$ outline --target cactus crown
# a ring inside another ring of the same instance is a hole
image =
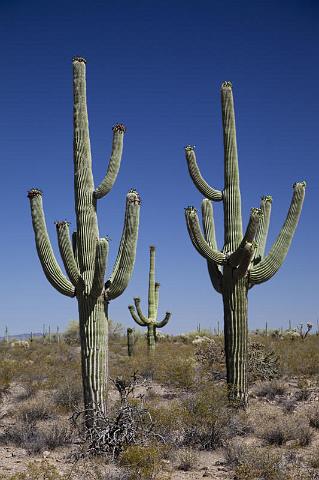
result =
[[[141,199],[139,194],[134,188],[130,189],[127,195],[127,200],[131,203],[135,203],[133,204],[140,205],[141,203]]]
[[[302,188],[306,187],[306,181],[301,181],[303,182],[296,182],[293,184],[293,188],[295,189]]]
[[[191,206],[186,207],[185,210],[187,212],[197,212],[197,209],[195,207],[191,205]]]
[[[262,195],[261,200],[265,202],[269,202],[272,203],[272,196],[268,195],[264,196],[263,197]]]
[[[33,198],[37,196],[42,196],[43,194],[43,192],[39,189],[33,188],[28,191],[27,196],[29,199]]]
[[[125,133],[127,129],[125,125],[122,123],[118,123],[116,124],[112,127],[112,131],[114,132],[118,131],[119,132]]]
[[[187,145],[184,147],[185,151],[194,151],[195,149],[195,145],[189,145],[191,144]]]
[[[221,87],[223,88],[227,88],[232,89],[232,82],[230,81],[225,81],[223,82]]]
[[[251,208],[251,214],[254,215],[261,217],[263,216],[263,213],[261,209],[259,208]]]
[[[66,220],[63,221],[55,221],[54,224],[55,224],[57,229],[61,228],[65,228],[63,227],[68,226],[72,223]]]
[[[76,56],[72,58],[72,62],[81,62],[86,64],[87,62],[85,58],[84,57],[80,57]]]

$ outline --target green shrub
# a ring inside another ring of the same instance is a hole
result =
[[[152,445],[146,446],[136,445],[132,445],[125,450],[121,455],[119,459],[119,464],[127,469],[129,473],[129,480],[153,480],[157,478],[163,479],[162,466],[161,460],[163,459],[165,451],[164,447],[160,445]]]

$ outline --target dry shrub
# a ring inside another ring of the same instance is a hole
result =
[[[259,397],[265,397],[270,400],[274,400],[276,396],[280,396],[285,394],[287,389],[286,388],[284,384],[280,381],[276,380],[271,380],[273,381],[265,382],[257,384],[254,390],[256,396]]]
[[[270,346],[280,358],[279,362],[280,366],[281,374],[291,376],[314,376],[318,375],[319,353],[319,336],[315,335],[310,335],[305,339],[298,338],[293,341],[287,338],[279,339],[268,339]]]
[[[70,379],[64,377],[62,381],[54,393],[53,397],[53,401],[60,411],[65,412],[72,411],[81,406],[83,399],[83,392],[82,385],[78,378],[68,378]]]
[[[287,480],[286,473],[282,467],[282,456],[276,452],[263,448],[243,445],[233,442],[226,446],[225,456],[227,463],[235,469],[236,479],[239,480],[254,480],[258,479],[269,480]]]
[[[195,376],[195,364],[193,354],[193,346],[165,341],[156,344],[156,348],[155,353],[148,355],[146,341],[139,339],[135,349],[135,354],[131,357],[115,355],[110,355],[110,373],[112,377],[117,376],[129,375],[136,371],[145,379],[150,379],[168,386],[172,386],[183,389],[189,389],[194,386]]]
[[[167,407],[162,406],[158,407],[149,408],[154,422],[154,430],[160,434],[165,442],[175,445],[211,450],[223,446],[226,440],[235,435],[245,435],[249,430],[246,413],[236,411],[229,406],[227,398],[226,390],[220,387],[215,388],[206,386],[206,387],[190,394],[185,400],[179,401],[171,401]]]
[[[62,424],[57,423],[44,427],[39,428],[34,424],[21,422],[6,428],[0,437],[0,443],[8,445],[12,444],[18,447],[24,448],[29,454],[37,454],[49,449],[54,450],[52,449],[72,443],[73,436],[69,428]]]
[[[315,405],[314,405],[307,410],[307,415],[309,419],[309,422],[310,426],[316,429],[319,429],[319,405],[317,404]]]
[[[0,474],[0,480],[66,480],[71,477],[67,475],[61,475],[58,471],[55,466],[51,465],[45,460],[40,463],[36,462],[30,462],[27,466],[26,470],[23,472],[13,474],[3,475]]]
[[[278,377],[279,371],[279,359],[273,350],[261,343],[255,342],[250,342],[248,345],[248,379],[250,383],[254,382],[257,380],[269,380]],[[207,338],[195,346],[195,356],[202,368],[204,373],[210,378],[217,379],[226,378],[225,361],[225,354],[222,338],[212,339]]]
[[[258,437],[262,438],[267,444],[280,446],[286,444],[288,441],[293,443],[296,446],[306,446],[311,443],[313,436],[313,432],[309,425],[309,421],[306,415],[299,413],[297,413],[286,415],[276,409],[269,410],[263,412],[259,410],[255,412],[255,431]]]
[[[69,323],[66,330],[63,334],[63,338],[65,342],[69,345],[79,345],[80,343],[79,322],[80,321],[74,320],[73,320],[69,322]]]
[[[178,469],[184,471],[189,471],[195,469],[198,463],[199,457],[199,455],[197,451],[191,448],[182,448],[178,453]]]
[[[40,420],[46,420],[52,418],[54,418],[53,407],[52,403],[44,398],[40,398],[36,399],[32,399],[25,402],[24,404],[20,405],[15,413],[16,417],[23,422],[33,424]]]
[[[0,399],[3,394],[7,393],[14,378],[16,369],[17,369],[17,364],[15,360],[7,359],[3,359],[5,360],[0,361]]]

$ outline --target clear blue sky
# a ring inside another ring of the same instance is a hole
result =
[[[269,194],[274,197],[268,249],[286,217],[294,181],[306,179],[307,187],[304,209],[292,246],[284,265],[274,278],[249,292],[249,328],[263,327],[267,319],[270,327],[286,326],[288,322],[313,321],[319,316],[318,235],[319,174],[318,163],[319,142],[318,103],[319,66],[318,62],[319,10],[317,1],[177,1],[46,1],[0,0],[1,87],[0,92],[0,140],[2,189],[1,285],[0,336],[6,323],[10,332],[41,331],[43,323],[64,328],[69,320],[77,318],[77,303],[55,291],[46,281],[36,255],[27,192],[32,186],[43,189],[47,223],[55,250],[57,246],[54,219],[69,219],[74,226],[72,138],[72,55],[87,57],[88,104],[95,180],[98,184],[105,171],[110,152],[113,124],[120,121],[128,125],[121,170],[112,192],[99,203],[100,232],[112,238],[108,273],[112,268],[122,228],[125,194],[131,186],[137,188],[143,198],[136,265],[131,282],[124,294],[110,305],[110,317],[127,325],[133,324],[127,308],[133,296],[140,296],[146,308],[149,244],[157,245],[157,278],[161,282],[160,315],[170,309],[174,316],[165,331],[176,333],[196,328],[198,321],[204,327],[213,327],[223,318],[221,297],[211,287],[205,262],[192,247],[185,227],[184,207],[191,204],[200,207],[201,197],[188,175],[183,148],[188,143],[196,145],[198,162],[206,179],[217,188],[223,188],[223,158],[220,101],[220,85],[223,80],[232,80],[235,100],[244,226],[251,207],[258,206],[261,195]],[[216,203],[217,233],[219,247],[223,245],[222,206]]]

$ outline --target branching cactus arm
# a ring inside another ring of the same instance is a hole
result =
[[[133,305],[129,305],[128,308],[130,312],[133,319],[139,326],[144,327],[147,325],[144,321],[141,320],[135,311],[134,307]]]
[[[249,280],[251,284],[257,284],[262,283],[270,279],[278,270],[282,264],[287,254],[296,228],[298,223],[304,199],[306,183],[304,182],[294,184],[293,189],[293,194],[289,210],[284,224],[279,234],[268,255],[258,264],[250,270]]]
[[[135,297],[134,300],[135,307],[138,315],[141,321],[144,325],[148,325],[150,323],[148,318],[143,314],[140,303],[141,301],[139,297]]]
[[[104,288],[104,277],[106,269],[109,247],[109,243],[107,238],[102,238],[97,241],[96,249],[95,270],[91,291],[91,295],[97,298],[101,295]]]
[[[136,190],[130,190],[127,195],[126,204],[126,210],[123,231],[117,257],[114,266],[112,274],[109,280],[110,285],[106,291],[106,297],[108,301],[112,300],[122,294],[129,282],[133,269],[135,261],[138,233],[140,206],[140,197]]]
[[[72,247],[73,253],[77,268],[79,269],[79,260],[78,256],[77,241],[77,233],[75,230],[72,234]]]
[[[201,231],[198,219],[197,210],[193,207],[187,207],[185,211],[186,220],[191,239],[193,244],[197,250],[203,257],[220,265],[224,264],[227,256],[223,253],[218,251],[211,248],[204,238]]]
[[[254,255],[256,247],[257,246],[255,242],[250,243],[246,242],[245,246],[242,249],[240,262],[235,272],[235,278],[238,279],[245,277],[248,272],[250,265],[252,259]]]
[[[242,263],[243,258],[247,259],[247,251],[246,245],[249,244],[250,246],[255,239],[258,229],[259,225],[262,215],[262,211],[256,208],[252,208],[250,213],[250,217],[245,234],[240,244],[234,253],[230,255],[229,260],[228,258],[228,263],[234,267],[236,267]],[[248,250],[250,250],[249,246]]]
[[[220,201],[223,199],[223,195],[221,191],[215,189],[208,185],[208,184],[204,179],[201,174],[196,160],[195,150],[194,146],[189,145],[185,147],[185,154],[190,175],[195,185],[200,192],[207,198],[214,201]]]
[[[60,252],[64,265],[66,271],[68,276],[72,283],[77,289],[84,289],[84,284],[77,264],[75,260],[69,233],[69,223],[66,221],[56,222],[56,227],[58,239],[58,243]]]
[[[264,196],[261,200],[260,210],[262,211],[262,216],[259,223],[258,230],[256,236],[256,241],[257,245],[254,258],[254,263],[257,263],[264,258],[265,249],[268,233],[269,228],[271,211],[272,201],[272,196]]]
[[[214,218],[213,213],[213,206],[210,200],[206,199],[203,199],[202,204],[202,221],[205,239],[210,247],[215,250],[218,250],[216,239],[215,230]],[[208,270],[212,284],[214,288],[218,293],[222,293],[222,274],[217,264],[213,261],[207,260],[207,264]]]
[[[157,317],[159,302],[159,295],[160,283],[156,282],[155,285],[155,303],[156,313],[156,317]]]
[[[31,209],[31,213],[36,245],[39,259],[46,277],[53,287],[66,296],[73,297],[75,296],[75,289],[71,282],[66,278],[56,260],[49,238],[45,221],[42,203],[42,192],[37,189],[31,189],[28,193],[28,197],[30,201]]]
[[[100,185],[95,189],[94,193],[95,199],[100,199],[109,193],[113,186],[118,174],[121,162],[123,147],[123,139],[125,131],[125,126],[122,124],[116,124],[113,128],[113,137],[111,158],[110,159],[106,174]]]
[[[156,328],[161,328],[165,326],[168,322],[170,320],[171,314],[170,312],[166,312],[164,319],[160,322],[156,322],[155,324]]]

